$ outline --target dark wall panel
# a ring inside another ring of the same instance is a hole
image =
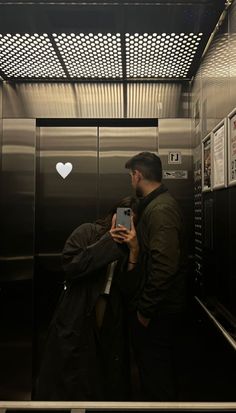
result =
[[[229,308],[236,316],[236,257],[235,255],[236,249],[236,186],[229,188],[229,242],[228,246],[229,258],[229,296],[228,300],[229,304]]]

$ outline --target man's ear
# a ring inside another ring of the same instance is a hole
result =
[[[135,172],[136,177],[138,181],[139,182],[142,178],[143,180],[143,176],[141,172],[137,170],[133,171]]]

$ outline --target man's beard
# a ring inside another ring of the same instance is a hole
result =
[[[136,194],[137,198],[143,198],[144,194],[143,196],[143,191],[142,190],[138,185],[135,189]]]

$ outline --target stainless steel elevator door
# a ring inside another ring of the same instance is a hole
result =
[[[102,215],[106,213],[108,209],[120,199],[133,193],[128,172],[125,168],[125,164],[127,160],[139,152],[144,151],[158,152],[158,127],[103,127],[99,128],[99,215]]]
[[[119,198],[132,194],[131,183],[125,165],[126,160],[141,151],[157,151],[157,127],[50,127],[40,127],[37,134],[36,191],[36,222],[34,304],[36,347],[34,359],[34,376],[36,377],[48,327],[60,293],[63,289],[64,276],[61,265],[61,252],[67,238],[76,227],[85,222],[92,222],[99,216],[103,216]],[[57,162],[69,162],[74,166],[71,172],[64,180],[56,170]]]
[[[36,188],[37,194],[36,207],[37,233],[36,254],[45,254],[60,253],[62,249],[66,239],[73,230],[82,223],[89,222],[95,218],[97,213],[97,127],[42,127],[39,129],[37,158],[37,177]],[[64,163],[71,163],[73,168],[69,175],[64,180],[55,169],[58,162]]]
[[[94,221],[96,217],[105,214],[116,201],[125,196],[132,194],[132,190],[128,172],[125,168],[126,161],[131,157],[141,151],[158,152],[158,127],[124,127],[40,127],[37,136],[38,143],[37,147],[36,212],[36,255],[47,255],[60,253],[67,236],[79,225],[84,222]],[[71,172],[64,180],[56,170],[57,162],[69,162],[74,166]]]

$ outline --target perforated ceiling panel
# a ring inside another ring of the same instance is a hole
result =
[[[189,70],[201,39],[202,33],[195,34],[191,33],[170,34],[164,33],[160,35],[156,33],[133,34],[125,33],[125,53],[122,54],[122,42],[120,33],[95,34],[91,33],[86,35],[82,33],[60,34],[37,34],[31,35],[27,34],[22,35],[16,34],[0,35],[0,66],[3,73],[9,78],[85,78],[113,79],[126,77],[131,78],[184,78],[188,77]],[[123,74],[123,59],[125,59],[126,73]],[[54,42],[49,38],[53,36]]]
[[[40,34],[29,35],[27,32],[25,35],[15,34],[16,35],[8,34],[4,36],[0,34],[0,66],[2,71],[7,77],[11,78],[65,78],[66,76],[50,40],[47,34],[38,35]]]
[[[90,33],[86,35],[82,33],[78,34],[65,34],[63,33],[59,35],[53,34],[56,44],[64,62],[69,74],[73,78],[122,78],[122,64],[121,39],[119,33],[113,34],[109,33],[105,34],[100,33],[96,34]]]
[[[188,34],[184,33],[177,34],[173,33],[169,34],[165,33],[159,35],[156,33],[150,34],[146,33],[142,34],[135,33],[134,35],[130,34],[126,34],[126,60],[127,76],[128,78],[137,77],[170,77],[183,78],[188,76],[189,69],[201,40],[202,33],[196,34],[192,33]]]
[[[206,45],[222,14],[228,3],[224,0],[195,0],[189,1],[167,0],[110,0],[106,1],[80,0],[14,0],[0,1],[0,76],[7,80],[44,80],[93,81],[102,80],[115,81],[172,79],[177,80],[189,80],[195,75]]]

